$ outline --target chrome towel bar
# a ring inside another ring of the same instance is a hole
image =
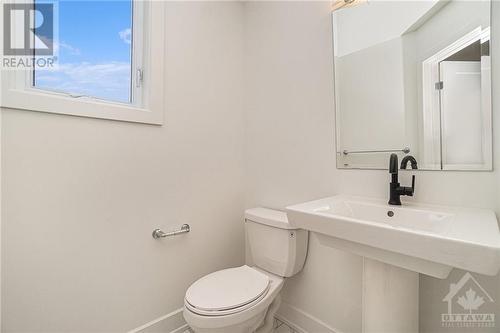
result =
[[[344,150],[343,153],[345,155],[351,154],[366,153],[377,153],[396,152],[402,152],[406,154],[410,153],[410,148],[408,147],[406,147],[402,149],[395,149],[375,150],[366,150],[352,151]]]
[[[167,233],[162,231],[161,229],[157,229],[153,230],[152,235],[153,238],[156,239],[168,237],[186,233],[190,232],[190,228],[189,224],[183,224],[179,230],[172,231]]]

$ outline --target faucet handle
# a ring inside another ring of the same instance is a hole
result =
[[[415,190],[415,181],[416,177],[414,174],[412,177],[412,184],[411,189],[412,195],[414,194]]]
[[[412,196],[413,196],[415,189],[415,175],[413,175],[412,178],[412,186],[410,187],[401,187],[401,195]]]

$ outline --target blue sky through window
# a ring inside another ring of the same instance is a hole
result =
[[[51,70],[37,70],[34,76],[34,85],[38,88],[94,97],[115,101],[128,103],[131,99],[131,38],[132,16],[132,1],[119,0],[105,1],[81,1],[63,0],[58,2],[58,8],[59,40],[55,46],[58,52],[58,66]]]

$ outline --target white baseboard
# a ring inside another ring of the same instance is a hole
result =
[[[129,331],[128,333],[183,333],[189,329],[182,315],[183,307],[170,313],[153,320],[141,326]]]
[[[283,322],[292,328],[296,331],[300,333],[341,333],[343,332],[330,326],[319,319],[300,309],[288,303],[283,302],[276,316],[276,318]]]
[[[285,323],[299,333],[343,333],[343,332],[330,326],[319,319],[300,309],[284,301],[275,317]],[[183,333],[187,331],[188,327],[182,315],[183,308],[181,308],[151,321],[141,326],[129,331],[128,333]]]

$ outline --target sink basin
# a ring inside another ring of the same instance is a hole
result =
[[[421,232],[445,234],[450,228],[454,215],[448,212],[419,209],[414,207],[395,208],[391,206],[377,203],[370,199],[366,199],[344,198],[344,200],[332,200],[332,206],[321,206],[312,210],[316,213],[322,213],[326,215],[335,215],[355,219],[361,221],[369,221],[373,223]],[[335,198],[340,199],[340,197]]]
[[[413,203],[400,206],[389,206],[384,199],[377,199],[341,195],[286,207],[290,223],[296,227],[318,233],[319,241],[327,245],[421,273],[440,278],[446,278],[453,267],[487,275],[496,275],[500,269],[500,232],[495,214],[492,210],[437,206]]]

